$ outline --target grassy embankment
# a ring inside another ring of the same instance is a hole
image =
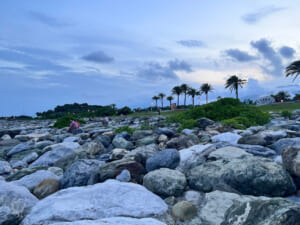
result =
[[[279,113],[283,111],[287,111],[291,112],[295,110],[300,109],[300,103],[292,103],[290,104],[282,104],[270,105],[256,106],[259,108],[263,111],[266,112],[272,112]]]

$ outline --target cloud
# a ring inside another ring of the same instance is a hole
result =
[[[264,18],[274,13],[284,10],[286,8],[281,7],[269,6],[257,10],[257,11],[247,14],[243,16],[242,17],[243,21],[249,24],[254,24],[260,21]]]
[[[274,76],[282,76],[284,68],[282,62],[282,61],[279,55],[273,48],[271,45],[270,41],[269,41],[265,39],[259,39],[261,40],[251,42],[251,46],[257,50],[263,57],[265,59],[269,62],[269,65],[262,65],[261,67],[265,72]]]
[[[64,27],[69,26],[72,24],[70,23],[64,22],[54,17],[49,16],[40,12],[30,11],[29,14],[30,17],[35,20],[41,23],[51,27]]]
[[[252,61],[258,58],[256,57],[251,55],[244,51],[242,51],[238,49],[227,49],[229,50],[225,50],[225,54],[235,60],[239,62],[245,62]]]
[[[183,71],[190,72],[192,71],[191,66],[191,65],[184,61],[181,61],[177,59],[170,61],[168,63],[170,69],[174,71]]]
[[[196,48],[205,47],[205,43],[199,40],[179,40],[181,41],[177,41],[177,43],[185,47],[194,48]]]
[[[84,60],[93,62],[98,63],[110,63],[114,61],[114,58],[110,56],[109,56],[105,53],[102,51],[96,51],[98,52],[93,52],[89,54],[82,57],[83,60],[84,58]]]
[[[294,57],[295,51],[293,48],[286,46],[284,46],[279,49],[279,53],[280,53],[282,57],[287,58],[289,59]]]

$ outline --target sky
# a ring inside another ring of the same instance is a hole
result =
[[[299,80],[293,82],[291,78],[284,78],[284,68],[293,61],[299,59],[300,37],[300,3],[294,0],[279,1],[242,0],[216,0],[212,1],[192,0],[91,0],[87,1],[73,0],[12,0],[0,2],[0,116],[19,115],[31,115],[68,103],[85,103],[101,105],[115,104],[119,107],[128,106],[133,108],[151,106],[153,96],[161,92],[170,95],[172,87],[185,83],[197,89],[204,83],[210,83],[215,90],[209,94],[209,100],[213,102],[218,96],[227,97],[235,96],[223,87],[227,78],[234,74],[249,81],[239,94],[242,99],[249,98],[255,99],[261,96],[272,94],[282,90],[294,94],[300,91]],[[206,97],[201,95],[200,102],[204,103]]]

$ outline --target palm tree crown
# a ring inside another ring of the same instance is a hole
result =
[[[184,106],[186,106],[186,96],[189,89],[189,86],[186,84],[182,84],[180,87],[182,91],[183,94],[184,92]]]
[[[231,93],[234,90],[236,93],[236,99],[238,99],[238,88],[240,85],[241,89],[247,82],[247,80],[238,78],[238,76],[234,75],[231,76],[231,77],[227,79],[225,86],[225,88],[230,88]]]
[[[157,101],[161,98],[157,96],[153,96],[152,99],[155,100],[156,104],[156,108],[157,106]]]
[[[300,74],[300,60],[299,60],[297,61],[292,62],[289,66],[287,66],[285,71],[286,77],[293,76],[294,76],[293,82]]]
[[[206,103],[208,103],[208,94],[210,91],[211,93],[213,89],[211,85],[207,83],[206,83],[202,84],[202,86],[200,87],[200,91],[206,94]]]
[[[173,96],[169,96],[166,98],[170,103],[170,107],[171,109],[172,100],[174,99]]]
[[[161,103],[163,109],[163,100],[166,95],[162,93],[159,93],[158,96],[161,100]]]
[[[194,99],[197,94],[197,90],[193,88],[189,88],[188,93],[188,95],[192,97],[192,103],[194,107]]]
[[[180,86],[175,86],[174,88],[173,86],[172,93],[176,95],[177,95],[177,106],[179,106],[179,97],[182,92],[182,90]]]

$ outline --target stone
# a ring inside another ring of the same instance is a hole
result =
[[[22,161],[26,162],[28,164],[36,160],[39,156],[36,152],[33,152],[29,154],[22,159]]]
[[[42,149],[46,147],[54,144],[54,142],[53,141],[45,140],[46,141],[41,141],[36,143],[35,145],[35,149],[36,148]]]
[[[192,190],[191,190],[184,192],[184,199],[189,202],[193,203],[195,205],[200,205],[202,202],[203,198],[202,193]]]
[[[168,140],[168,139],[167,135],[161,134],[158,139],[158,142],[167,142]]]
[[[195,145],[199,143],[200,141],[196,135],[192,134],[193,135],[181,135],[178,137],[173,138],[169,140],[166,144],[167,144],[167,148],[174,148],[179,150],[182,149],[190,147]]]
[[[180,161],[180,156],[179,152],[175,149],[166,149],[156,153],[151,157],[147,159],[146,164],[146,169],[148,172],[156,169],[165,168],[175,169],[178,165]]]
[[[10,150],[7,154],[7,156],[10,156],[17,153],[24,151],[26,151],[32,148],[33,146],[33,144],[27,143],[21,143],[17,145]]]
[[[13,169],[20,169],[28,167],[28,164],[25,162],[21,160],[12,160],[11,159],[10,164]]]
[[[11,173],[12,169],[9,163],[5,161],[0,161],[0,175],[9,174]]]
[[[18,180],[14,181],[12,181],[13,184],[26,187],[27,188],[31,191],[32,190],[41,182],[45,179],[53,179],[60,180],[60,177],[57,176],[53,173],[49,171],[45,170],[39,170],[35,172],[25,176]]]
[[[293,176],[295,176],[300,177],[300,147],[288,147],[282,151],[282,162],[285,169]]]
[[[217,160],[222,159],[228,161],[229,161],[236,158],[241,158],[245,156],[250,156],[252,155],[248,153],[244,150],[243,149],[231,146],[227,146],[227,147],[220,148],[216,150],[209,154],[208,159]]]
[[[88,155],[86,151],[79,149],[78,149],[72,153],[65,156],[59,159],[59,160],[55,162],[53,166],[58,167],[64,170],[65,170],[75,162],[80,159],[87,159],[88,157]]]
[[[155,193],[163,197],[174,196],[180,196],[183,192],[187,184],[186,180],[185,175],[180,172],[176,170],[172,170],[167,168],[162,168],[150,172],[145,175],[143,181],[143,185],[148,189],[154,193]]]
[[[48,170],[49,171],[60,177],[64,176],[63,175],[63,171],[64,172],[61,168],[57,167],[49,167]]]
[[[147,136],[143,138],[136,141],[136,145],[139,146],[153,144],[157,143],[157,136],[155,135],[150,135],[152,136]]]
[[[108,148],[111,143],[111,139],[110,137],[105,135],[100,135],[102,136],[97,136],[95,139],[96,142],[101,142],[104,146],[104,147]]]
[[[238,144],[257,145],[265,146],[267,143],[265,139],[260,135],[253,135],[251,136],[245,136],[241,138],[238,140]]]
[[[121,182],[129,182],[131,180],[131,176],[129,171],[125,169],[126,170],[124,170],[116,177],[116,181],[117,180]]]
[[[48,224],[68,221],[69,222],[86,219],[93,220],[119,216],[139,218],[149,217],[153,215],[160,216],[164,215],[167,210],[167,206],[163,200],[149,191],[143,186],[131,183],[120,182],[115,180],[109,180],[105,182],[84,187],[73,187],[59,191],[39,201],[26,216],[20,225],[31,225]]]
[[[101,142],[99,143],[100,142],[95,142],[91,141],[93,142],[88,142],[81,147],[82,148],[90,155],[95,155],[107,153],[107,152],[104,146]]]
[[[134,144],[133,146],[132,142],[128,141],[122,137],[117,137],[119,138],[114,138],[112,142],[112,143],[115,148],[121,148],[125,149],[130,150],[134,148]]]
[[[270,148],[276,151],[278,153],[276,154],[281,154],[282,151],[286,148],[291,146],[296,147],[300,147],[300,138],[284,138],[282,139],[281,139],[277,141],[270,146]]]
[[[33,193],[38,199],[41,199],[46,197],[58,191],[59,189],[60,183],[58,180],[49,178],[47,179],[45,179],[41,182],[34,188]]]
[[[75,161],[64,173],[62,178],[60,182],[62,184],[60,185],[62,189],[70,187],[78,186],[82,186],[95,184],[98,180],[98,173],[100,166],[104,164],[104,162],[96,160],[78,159],[80,160]]]
[[[143,166],[146,162],[146,160],[154,155],[159,151],[158,146],[154,144],[149,144],[151,145],[141,146],[139,147],[134,149],[125,155],[124,158],[127,158],[132,159],[143,164]]]
[[[181,133],[186,135],[190,135],[195,133],[195,130],[189,129],[183,129],[181,132]]]
[[[275,199],[261,200],[254,200],[249,202],[241,203],[236,203],[226,211],[225,218],[221,225],[232,225],[236,224],[241,225],[255,224],[260,225],[266,224],[287,225],[294,225],[299,223],[300,219],[300,207],[299,205],[280,198]]]
[[[0,224],[5,225],[17,225],[21,222],[23,218],[38,201],[38,199],[29,192],[25,187],[19,186],[0,180]]]
[[[287,132],[284,130],[273,131],[271,130],[265,130],[267,131],[263,131],[258,134],[263,137],[266,141],[267,146],[268,145],[272,144],[276,141],[280,139],[288,137],[287,136]]]
[[[197,120],[199,124],[199,128],[203,129],[204,131],[206,127],[214,124],[215,123],[214,121],[207,118],[203,118],[205,117],[201,118]]]
[[[217,189],[229,190],[231,192],[235,191],[242,194],[258,196],[285,196],[293,194],[296,190],[295,184],[290,176],[282,167],[282,166],[268,159],[252,156],[248,156],[241,158],[235,158],[228,162],[227,161],[219,160],[205,163],[192,169],[186,178],[188,178],[189,186],[193,189],[205,192],[210,192]]]
[[[231,144],[237,144],[239,139],[243,136],[241,136],[239,135],[234,133],[228,132],[224,133],[222,133],[218,135],[216,135],[212,137],[211,138],[213,142],[227,142]]]
[[[115,138],[121,137],[128,141],[130,140],[131,136],[128,132],[124,131],[123,132],[116,134]]]
[[[5,160],[7,161],[9,157],[7,155],[8,152],[15,146],[21,143],[17,140],[13,139],[8,139],[10,140],[4,140],[0,141],[0,160]]]
[[[180,220],[183,221],[185,221],[193,219],[197,214],[197,209],[195,205],[190,202],[186,201],[182,201],[180,202],[179,202],[173,206],[172,211],[173,216],[174,216]]]
[[[26,142],[26,141],[30,140],[30,137],[26,135],[16,135],[14,138],[22,142]]]
[[[267,147],[262,146],[258,145],[253,145],[237,144],[236,147],[243,149],[247,152],[255,156],[268,157],[274,157],[276,154],[277,153],[273,150]]]
[[[112,150],[112,152],[110,156],[110,160],[117,160],[122,159],[128,152],[129,154],[129,151],[125,149],[117,148],[116,148]]]
[[[153,131],[151,130],[138,130],[134,131],[131,137],[132,140],[135,141],[139,139],[141,139],[147,136],[149,136],[153,134]]]
[[[79,129],[74,129],[72,130],[72,134],[75,135],[80,134],[84,132],[81,128],[77,128]]]
[[[176,133],[172,130],[167,128],[158,128],[156,131],[157,134],[160,135],[164,134],[165,135],[170,138],[174,136],[175,134]]]
[[[10,135],[6,134],[2,136],[1,139],[2,140],[10,140],[11,139]]]
[[[68,137],[63,140],[63,142],[78,142],[79,141],[79,137],[74,137],[70,136],[72,137]]]

